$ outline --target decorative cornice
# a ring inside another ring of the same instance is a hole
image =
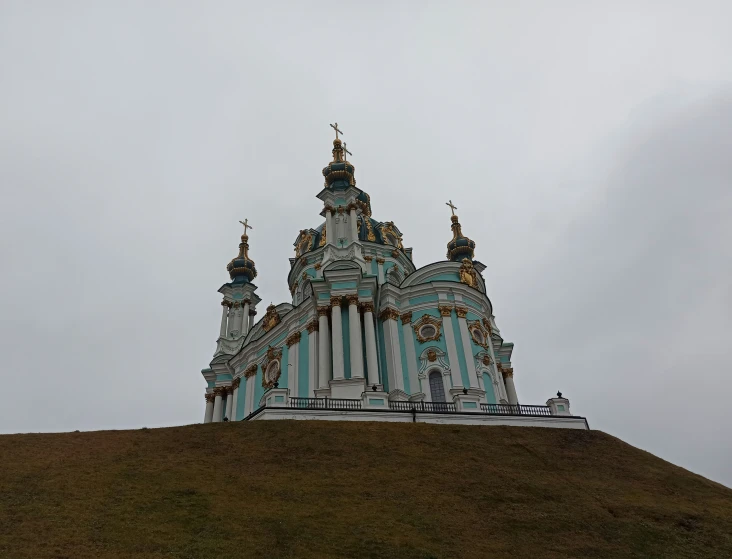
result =
[[[361,304],[361,308],[364,313],[368,312],[373,314],[374,310],[373,303],[371,302],[365,302]]]
[[[383,321],[386,320],[394,320],[396,321],[399,317],[399,311],[393,308],[387,307],[379,313],[379,319]]]
[[[331,302],[331,306],[336,307],[340,307],[341,305],[341,297],[339,296],[333,296],[335,297],[331,297],[330,302]]]
[[[405,325],[411,323],[412,316],[412,312],[406,312],[408,313],[401,314],[400,318],[403,325]]]
[[[301,337],[301,333],[300,331],[296,331],[288,337],[287,336],[286,342],[285,342],[288,348],[295,344],[300,342]]]
[[[358,295],[356,294],[346,295],[346,297],[349,306],[354,305],[358,305],[359,301]]]
[[[327,317],[330,311],[330,307],[328,306],[318,306],[317,309],[317,313],[319,317],[321,316],[325,316]]]
[[[308,333],[311,334],[315,332],[319,331],[319,324],[317,320],[311,320],[306,326]]]
[[[458,318],[466,318],[468,312],[468,308],[466,307],[462,307],[456,306],[455,309]]]
[[[451,316],[452,311],[453,307],[450,305],[439,305],[438,308],[441,315],[442,316],[447,317]]]

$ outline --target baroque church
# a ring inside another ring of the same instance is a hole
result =
[[[248,220],[241,222],[244,227],[238,254],[227,265],[230,281],[220,288],[222,313],[216,349],[210,365],[201,371],[206,382],[204,422],[262,419],[303,419],[417,421],[440,423],[517,424],[587,429],[586,419],[570,415],[568,400],[559,393],[541,406],[519,405],[511,359],[513,344],[502,338],[482,274],[486,267],[475,258],[476,243],[465,235],[451,200],[451,236],[446,245],[446,259],[417,268],[397,224],[373,216],[369,193],[356,186],[355,169],[336,122],[331,161],[323,170],[324,186],[317,196],[322,202],[320,224],[298,231],[287,280],[293,300],[266,307],[257,320],[261,307],[256,284],[257,270],[249,248]]]

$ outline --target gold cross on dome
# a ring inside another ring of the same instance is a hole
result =
[[[448,203],[445,204],[447,205],[451,208],[452,214],[453,215],[455,215],[454,209],[458,209],[457,206],[453,205],[452,201],[450,199]]]
[[[334,124],[330,124],[330,125],[335,131],[336,135],[336,139],[338,139],[338,133],[343,134],[343,132],[338,128],[338,124],[337,122]]]
[[[244,226],[245,234],[244,232],[245,236],[247,233],[247,229],[249,229],[249,228],[253,229],[254,228],[250,225],[248,225],[248,219],[243,220],[245,221],[240,221],[238,222]]]
[[[352,154],[347,148],[347,145],[344,141],[343,146],[344,152],[345,152],[344,156],[344,160],[346,160],[347,162],[347,155],[353,155]]]

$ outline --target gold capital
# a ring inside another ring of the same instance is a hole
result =
[[[452,310],[452,306],[448,305],[439,305],[438,308],[441,315],[442,316],[447,317],[451,316]]]
[[[408,313],[401,314],[401,321],[403,325],[409,324],[411,322],[412,316],[412,312],[406,312]]]
[[[332,296],[330,300],[332,306],[335,307],[340,307],[341,305],[341,297],[339,296]]]
[[[351,294],[346,297],[349,305],[358,305],[359,300],[357,294]]]

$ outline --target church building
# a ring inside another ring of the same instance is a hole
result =
[[[373,217],[370,196],[356,185],[355,168],[336,122],[331,161],[323,170],[324,186],[317,196],[322,202],[321,219],[298,232],[287,278],[292,300],[262,308],[255,283],[258,274],[249,249],[248,220],[241,222],[244,227],[238,254],[227,265],[230,281],[220,288],[222,313],[216,349],[210,365],[201,371],[206,382],[204,422],[269,419],[299,419],[409,421],[441,423],[536,425],[588,429],[585,418],[570,415],[568,400],[559,394],[542,405],[519,405],[511,360],[513,345],[501,336],[483,276],[486,266],[475,259],[476,243],[464,234],[452,201],[447,204],[451,209],[450,237],[446,227],[446,259],[417,268],[411,249],[404,246],[402,232],[394,222]]]

